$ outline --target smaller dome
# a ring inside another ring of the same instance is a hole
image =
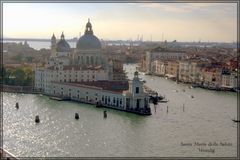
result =
[[[69,52],[70,50],[70,46],[66,41],[64,38],[64,36],[62,32],[61,38],[57,44],[57,49],[56,47],[57,52]]]

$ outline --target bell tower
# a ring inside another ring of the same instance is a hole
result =
[[[129,92],[133,94],[133,96],[143,95],[142,94],[144,93],[143,88],[143,83],[144,82],[140,81],[139,74],[137,71],[134,73],[134,77],[133,79],[129,84]]]
[[[143,81],[141,81],[139,77],[139,73],[137,71],[134,73],[134,77],[132,81],[129,81],[129,91],[128,91],[131,95],[130,101],[129,104],[131,104],[133,109],[142,111],[145,110],[144,112],[151,112],[149,111],[151,110],[147,109],[149,105],[148,100],[148,95],[144,92],[143,85]]]
[[[51,52],[52,56],[55,56],[56,54],[56,38],[54,34],[54,32],[51,39]]]

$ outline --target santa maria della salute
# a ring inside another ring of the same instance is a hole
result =
[[[123,68],[123,63],[105,54],[100,41],[94,34],[92,25],[88,19],[84,35],[80,37],[76,45],[76,48],[71,48],[67,41],[65,40],[64,33],[61,34],[60,40],[57,40],[54,34],[51,39],[51,55],[45,66],[35,68],[35,90],[36,90],[57,100],[71,100],[83,103],[88,103],[98,105],[96,106],[108,107],[121,110],[150,116],[151,112],[149,105],[149,95],[144,92],[143,81],[140,80],[138,76],[138,72],[135,72],[133,80],[127,80]]]

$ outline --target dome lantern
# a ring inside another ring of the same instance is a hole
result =
[[[61,40],[64,40],[64,36],[63,31],[61,35]]]
[[[88,23],[87,21],[85,32],[84,35],[80,37],[77,43],[77,44],[76,48],[81,50],[82,48],[83,50],[90,49],[101,49],[101,43],[99,39],[93,34],[92,25],[90,22],[90,19],[88,19]]]
[[[88,21],[86,25],[85,34],[92,34],[93,36],[92,24],[91,26],[90,19],[88,19]]]

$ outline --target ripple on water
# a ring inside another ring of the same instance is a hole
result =
[[[214,141],[225,140],[231,142],[233,146],[220,151],[216,152],[215,157],[224,156],[228,157],[236,155],[236,138],[237,125],[231,122],[231,117],[236,117],[236,95],[231,95],[225,96],[216,92],[211,92],[200,89],[187,89],[185,85],[178,85],[168,80],[157,77],[150,81],[150,76],[141,75],[142,79],[147,81],[148,86],[155,89],[161,94],[171,101],[165,104],[160,104],[156,106],[156,113],[154,113],[154,107],[151,106],[153,115],[145,117],[108,109],[108,118],[103,120],[102,113],[103,109],[96,109],[94,106],[69,102],[60,102],[51,100],[45,96],[23,94],[3,94],[4,101],[3,108],[4,147],[17,156],[84,156],[93,156],[97,157],[102,156],[159,156],[163,157],[174,156],[201,156],[208,156],[205,152],[200,155],[196,152],[191,150],[186,150],[179,145],[182,141],[193,142],[197,140],[202,141]],[[41,123],[37,124],[34,121],[35,115],[39,115]],[[80,116],[79,120],[74,120],[74,115],[77,111]],[[20,106],[19,110],[15,109],[15,102],[19,102]],[[185,112],[182,111],[183,102],[185,105]],[[169,113],[166,112],[166,106],[169,106]],[[181,92],[184,87],[186,92]],[[178,93],[172,91],[178,89]],[[194,95],[194,99],[188,97]]]

